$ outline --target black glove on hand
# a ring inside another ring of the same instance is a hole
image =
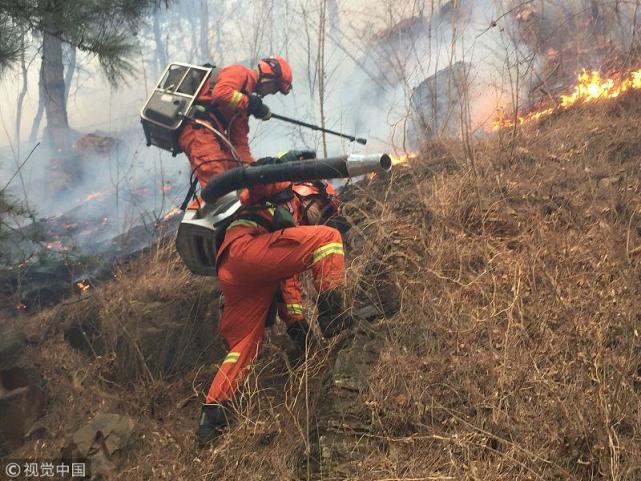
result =
[[[338,215],[333,215],[327,220],[326,225],[334,228],[338,230],[343,235],[347,233],[351,229],[352,225],[345,217]]]
[[[312,159],[316,158],[316,151],[311,151],[291,150],[277,156],[282,163],[295,161]]]
[[[263,157],[250,164],[250,166],[256,166],[273,165],[281,163],[280,159],[279,159],[275,157]]]
[[[249,97],[248,113],[259,119],[268,120],[271,116],[270,110],[267,105],[264,104],[261,98],[258,95],[252,94]]]

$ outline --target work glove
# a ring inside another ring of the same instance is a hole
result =
[[[275,165],[281,163],[280,159],[276,157],[263,157],[259,159],[258,159],[254,162],[250,164],[250,167],[255,167],[269,165]]]
[[[316,158],[316,152],[307,150],[291,150],[286,152],[278,154],[278,158],[281,163],[297,161],[302,160],[307,160]]]
[[[350,222],[344,217],[340,215],[331,215],[325,224],[326,226],[332,227],[336,229],[343,235],[344,235],[350,230],[352,226]]]
[[[249,97],[248,113],[259,119],[268,120],[271,116],[270,110],[267,105],[263,104],[262,98],[255,94],[251,94]]]

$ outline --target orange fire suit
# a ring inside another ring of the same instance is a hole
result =
[[[206,403],[219,403],[230,399],[244,379],[250,364],[256,359],[261,346],[267,315],[277,289],[284,280],[290,279],[308,269],[312,270],[315,287],[319,292],[338,287],[343,283],[344,270],[343,247],[341,236],[336,229],[325,226],[297,226],[270,232],[258,223],[240,218],[228,227],[224,240],[217,253],[218,282],[224,296],[220,329],[230,349],[213,380],[206,398]],[[266,186],[257,186],[240,196],[243,203],[252,204],[269,197],[268,193],[280,192],[289,183],[277,183]],[[257,212],[267,220],[273,219],[273,210],[266,208]]]
[[[236,150],[242,162],[246,164],[253,162],[248,143],[249,124],[247,110],[249,103],[249,96],[254,90],[257,80],[257,72],[242,65],[231,65],[220,70],[213,88],[208,80],[198,94],[197,102],[212,111],[204,121],[225,135]],[[239,165],[234,159],[229,147],[211,131],[189,120],[181,131],[178,141],[180,147],[188,157],[193,171],[203,188],[209,178]]]

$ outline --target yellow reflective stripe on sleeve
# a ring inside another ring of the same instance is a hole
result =
[[[240,101],[241,101],[243,97],[242,93],[238,91],[234,91],[232,95],[231,99],[229,103],[232,108],[235,109]]]
[[[303,314],[303,308],[301,304],[287,304],[287,309],[288,313],[295,314]]]
[[[259,227],[259,226],[256,222],[244,219],[240,219],[233,222],[229,225],[228,229],[231,228],[240,226],[247,227]]]
[[[240,352],[229,352],[227,356],[225,358],[223,362],[223,364],[230,363],[237,363],[238,360],[240,356]]]
[[[321,247],[315,250],[313,254],[313,264],[319,261],[325,257],[329,255],[334,254],[344,255],[343,245],[339,242],[331,243]]]

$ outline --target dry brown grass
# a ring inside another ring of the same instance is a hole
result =
[[[430,156],[436,162],[456,164],[454,173],[434,172],[422,158],[401,174],[394,188],[409,195],[394,207],[403,211],[402,218],[382,208],[380,227],[388,232],[386,248],[379,248],[374,257],[397,269],[396,279],[403,292],[401,314],[388,322],[389,342],[371,376],[367,400],[379,435],[387,440],[387,451],[371,455],[358,476],[364,479],[388,478],[445,479],[641,479],[639,307],[640,180],[641,141],[636,124],[640,106],[637,96],[606,106],[578,109],[516,134],[509,132],[475,146],[478,181],[456,146]],[[373,247],[384,237],[368,235]]]
[[[146,311],[151,303],[157,314],[176,317],[190,310],[195,323],[210,315],[214,307],[192,308],[212,296],[211,282],[190,277],[169,254],[149,259],[95,296],[99,305],[78,303],[75,308],[42,315],[67,322],[82,309],[103,319],[113,335],[126,319],[128,346],[124,373],[110,356],[116,337],[108,337],[106,354],[92,359],[70,349],[56,330],[30,353],[48,380],[53,395],[45,439],[29,443],[19,454],[51,456],[65,437],[96,412],[115,411],[133,415],[144,438],[119,479],[369,479],[536,480],[641,480],[641,356],[639,330],[641,239],[641,135],[638,130],[641,98],[630,95],[607,105],[574,109],[518,132],[505,132],[474,145],[476,176],[458,142],[429,145],[421,157],[395,170],[390,183],[382,178],[352,190],[357,196],[346,208],[355,225],[349,239],[351,293],[356,302],[375,301],[392,314],[372,328],[382,347],[367,376],[367,388],[353,394],[363,426],[339,428],[372,442],[364,453],[355,447],[338,470],[326,469],[321,439],[328,430],[322,412],[332,400],[331,369],[342,340],[327,348],[302,367],[290,368],[281,349],[287,345],[280,326],[268,335],[264,352],[238,403],[238,421],[212,450],[196,451],[192,443],[197,404],[184,401],[207,383],[214,368],[203,358],[192,368],[161,375],[137,357],[133,332],[154,318]]]

